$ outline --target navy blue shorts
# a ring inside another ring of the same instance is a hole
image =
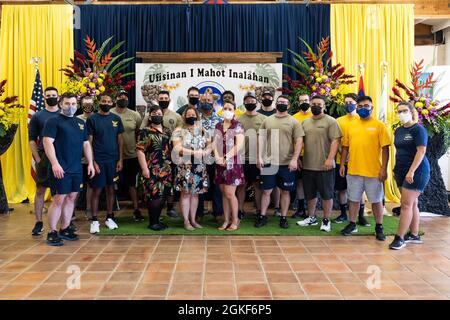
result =
[[[265,168],[267,168],[271,165],[266,165],[263,169],[261,173],[262,189],[267,190],[277,187],[283,190],[287,191],[291,191],[295,190],[296,184],[295,186],[296,178],[296,171],[290,172],[287,165],[279,166],[277,169],[275,165],[269,168],[272,173],[275,167],[276,174],[264,174]]]
[[[399,188],[404,188],[416,191],[422,193],[423,193],[429,181],[430,177],[430,173],[429,171],[425,171],[419,172],[416,171],[414,175],[413,180],[414,180],[412,184],[409,184],[405,179],[407,172],[394,172],[394,176],[396,183]]]
[[[100,173],[96,173],[94,177],[89,181],[89,185],[93,188],[104,188],[102,187],[113,185],[115,181],[116,183],[118,180],[118,174],[116,171],[116,166],[117,162],[115,161],[111,161],[113,162],[101,163],[96,162],[99,165],[100,169]]]
[[[260,179],[260,171],[256,164],[252,164],[246,163],[244,165],[244,174],[247,185],[250,185],[256,182]]]
[[[65,173],[63,179],[58,179],[54,177],[53,172],[49,172],[49,182],[52,195],[65,195],[74,192],[80,192],[83,187],[83,177],[82,173],[76,174],[71,174]]]

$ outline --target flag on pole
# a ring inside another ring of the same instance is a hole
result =
[[[205,4],[228,4],[228,1],[226,0],[206,0],[202,3]]]
[[[28,113],[28,123],[29,125],[31,119],[35,113],[45,108],[45,103],[40,75],[39,71],[36,67],[36,73],[35,80],[31,97],[29,110]],[[33,157],[32,156],[31,170],[31,174],[34,180],[36,180],[36,175],[35,162]]]
[[[365,94],[363,78],[362,71],[360,74],[359,85],[358,92],[358,96],[365,96]]]
[[[386,116],[388,101],[388,77],[386,69],[384,68],[383,72],[382,83],[382,88],[380,100],[380,106],[379,113],[378,117],[380,121],[386,123]]]

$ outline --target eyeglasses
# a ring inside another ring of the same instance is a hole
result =
[[[372,107],[371,105],[366,104],[364,105],[358,105],[358,108],[362,108],[370,110]]]

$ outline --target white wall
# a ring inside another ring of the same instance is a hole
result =
[[[422,46],[414,46],[414,61],[418,62],[424,58],[424,65],[445,65],[446,58],[445,53],[446,55],[446,45],[426,45]],[[449,39],[450,42],[450,36]]]

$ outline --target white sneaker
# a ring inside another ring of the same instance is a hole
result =
[[[100,232],[100,225],[98,221],[92,221],[90,227],[90,232],[91,234],[95,234]]]
[[[297,225],[301,226],[301,227],[317,225],[318,224],[317,219],[316,217],[309,217],[301,221],[297,221]]]
[[[320,228],[321,231],[330,232],[331,230],[331,224],[329,220],[327,224],[323,223],[325,222],[323,220]]]
[[[109,218],[108,218],[105,223],[106,226],[111,230],[118,229],[118,225],[115,223],[113,219]]]

